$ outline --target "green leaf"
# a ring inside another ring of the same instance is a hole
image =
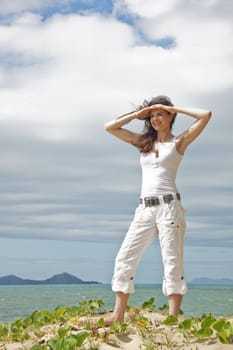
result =
[[[100,309],[99,308],[104,305],[103,301],[102,300],[98,300],[92,299],[90,300],[89,301],[89,309],[92,313],[94,310]]]
[[[147,309],[154,310],[155,308],[155,303],[154,305],[155,299],[156,298],[150,298],[149,300],[144,302],[141,307],[143,308],[141,309]]]
[[[28,350],[42,350],[43,348],[43,346],[38,345],[34,345]]]
[[[178,322],[178,318],[177,317],[173,315],[169,315],[163,322],[163,324],[168,325],[176,324]]]
[[[139,326],[145,327],[150,325],[151,323],[151,321],[147,318],[143,316],[139,316],[136,320],[136,324]]]
[[[81,308],[77,306],[74,306],[67,308],[66,314],[70,316],[76,316],[78,314],[85,314],[86,312],[86,308],[80,309]],[[65,318],[65,313],[64,316]]]
[[[128,327],[128,324],[126,323],[122,323],[120,328],[122,333],[124,333]]]
[[[227,329],[228,329],[230,330],[230,334],[233,335],[233,323],[232,323],[228,321],[226,321],[224,328]]]
[[[192,320],[191,319],[188,319],[184,320],[184,321],[180,323],[178,328],[182,330],[189,331],[191,328],[192,324]]]
[[[59,306],[54,309],[54,314],[55,318],[56,318],[60,319],[63,315],[64,316],[67,311],[67,307],[66,307]]]
[[[221,343],[226,344],[230,343],[229,342],[228,337],[229,339],[229,335],[227,331],[225,330],[226,331],[222,331],[218,333],[217,334],[217,335]]]
[[[22,326],[22,318],[20,318],[16,319],[16,320],[12,322],[12,326],[13,325],[18,328]]]
[[[44,310],[40,312],[40,317],[41,317],[47,320],[51,320],[53,318],[51,312],[47,311],[48,310]]]
[[[32,320],[31,316],[26,317],[23,321],[23,325],[25,328],[31,325],[32,324]]]
[[[227,322],[223,319],[219,319],[221,320],[216,321],[213,325],[212,327],[218,332],[220,332],[223,328],[224,330],[224,327],[226,323]]]
[[[129,312],[131,310],[131,306],[129,302],[126,306],[126,312]]]
[[[184,315],[184,313],[182,309],[179,310],[179,315]]]
[[[58,334],[60,338],[62,337],[66,337],[64,336],[68,334],[67,333],[71,330],[72,327],[66,327],[68,328],[63,327],[61,328],[59,328],[58,333]]]
[[[196,337],[200,339],[207,338],[208,338],[213,334],[213,330],[211,328],[205,327],[207,328],[202,328],[195,333]]]
[[[104,318],[100,318],[97,323],[98,328],[99,327],[103,327],[101,328],[105,327],[105,323]]]
[[[51,350],[59,350],[59,346],[61,343],[61,338],[60,340],[58,336],[57,336],[55,337],[54,337],[47,342],[48,345]]]
[[[169,308],[168,304],[164,304],[163,306],[159,307],[159,310],[162,314],[167,313],[168,313],[169,309]]]
[[[119,321],[115,321],[115,323],[114,321],[110,327],[110,330],[115,333],[124,333],[128,326],[126,323],[120,323]]]
[[[34,333],[37,337],[41,337],[42,335],[41,327],[38,325],[33,325],[31,328]]]
[[[62,350],[71,350],[75,349],[75,348],[77,344],[77,340],[74,338],[76,337],[70,336],[69,337],[65,339],[63,345]]]
[[[203,329],[207,327],[209,327],[217,320],[211,315],[207,316],[205,316],[207,317],[203,319],[201,323],[201,328],[203,328]]]
[[[89,333],[85,331],[83,331],[81,332],[76,335],[75,334],[76,344],[79,348],[80,347],[89,335]]]
[[[22,338],[22,334],[20,333],[16,333],[12,334],[12,340],[17,342],[21,342],[19,341],[24,340]]]
[[[202,314],[200,318],[202,320],[206,318],[208,316],[206,314]]]
[[[37,323],[39,314],[39,313],[37,310],[33,312],[30,317],[31,317],[32,321],[33,324]]]
[[[218,328],[219,330],[217,330],[217,335],[220,341],[225,344],[232,343],[233,341],[233,323],[229,322],[230,321],[225,321],[225,324],[222,324],[222,328],[220,330],[220,325],[219,327],[215,325],[215,328]]]
[[[92,329],[92,325],[90,321],[87,321],[85,325],[85,329],[87,330],[91,330]]]
[[[7,325],[4,324],[0,326],[0,340],[1,338],[1,337],[7,335],[8,334],[8,330]]]

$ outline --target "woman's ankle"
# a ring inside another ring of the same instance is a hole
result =
[[[109,326],[113,324],[115,322],[124,323],[124,316],[122,315],[117,314],[113,313],[111,316],[106,319],[105,320],[105,325]]]

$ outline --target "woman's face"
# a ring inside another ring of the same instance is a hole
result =
[[[156,131],[160,131],[168,129],[170,129],[170,124],[173,118],[173,115],[172,115],[166,111],[161,109],[162,110],[158,109],[159,110],[153,111],[151,113],[150,122],[152,126]]]

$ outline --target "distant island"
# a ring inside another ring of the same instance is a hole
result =
[[[215,279],[202,277],[200,278],[196,278],[191,281],[191,284],[210,285],[233,285],[233,279],[224,278],[220,279]]]
[[[85,281],[75,276],[65,272],[64,273],[58,274],[44,280],[39,280],[23,279],[14,275],[11,275],[0,277],[0,285],[53,285],[66,284],[70,285],[83,284],[101,284],[101,282],[93,281]]]

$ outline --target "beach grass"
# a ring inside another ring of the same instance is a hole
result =
[[[204,314],[199,317],[186,318],[181,314],[177,317],[168,314],[168,305],[156,308],[154,298],[149,298],[140,307],[128,306],[124,324],[115,322],[109,327],[105,327],[104,318],[109,316],[111,311],[104,310],[104,300],[96,300],[82,301],[76,306],[58,306],[52,312],[47,310],[35,311],[25,318],[19,318],[12,322],[0,324],[0,349],[7,350],[29,349],[34,350],[110,350],[116,349],[139,350],[164,350],[168,349],[175,350],[202,350],[207,349],[212,350],[233,349],[233,317],[217,318],[210,314]]]

